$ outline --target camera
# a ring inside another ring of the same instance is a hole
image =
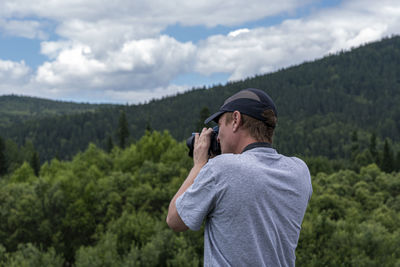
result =
[[[220,155],[221,153],[220,145],[218,141],[217,140],[219,129],[218,125],[217,127],[216,125],[214,128],[213,126],[213,131],[211,135],[210,142],[211,140],[209,150],[208,152],[210,156],[213,155]],[[195,140],[195,133],[192,133],[192,136],[187,139],[186,143],[189,149],[189,151],[188,155],[191,157],[193,157],[194,144]]]

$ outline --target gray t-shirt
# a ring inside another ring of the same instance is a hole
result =
[[[295,266],[295,252],[305,211],[312,192],[311,180],[308,168],[302,160],[294,157],[287,157],[277,153],[274,148],[257,147],[239,154],[223,154],[209,160],[207,164],[203,167],[192,185],[176,201],[177,210],[184,223],[192,230],[199,230],[204,219],[206,219],[204,238],[204,266]]]

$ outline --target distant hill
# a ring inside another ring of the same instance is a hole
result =
[[[339,53],[272,73],[253,77],[244,80],[206,88],[200,88],[140,105],[95,107],[95,111],[73,114],[65,114],[28,121],[23,124],[12,125],[4,129],[0,135],[12,139],[19,144],[23,144],[26,140],[31,140],[44,159],[49,159],[57,155],[65,159],[86,148],[90,141],[104,148],[109,138],[115,138],[119,115],[122,109],[126,112],[132,138],[137,139],[145,133],[145,129],[163,130],[167,129],[177,140],[185,140],[197,127],[201,110],[206,107],[211,112],[216,111],[223,102],[225,98],[242,89],[251,87],[265,90],[274,99],[278,109],[278,125],[273,145],[281,152],[290,155],[316,156],[320,155],[330,158],[349,158],[352,152],[352,139],[357,138],[359,150],[366,148],[373,132],[378,138],[378,146],[386,138],[392,140],[394,146],[398,149],[400,138],[400,37],[396,36]],[[92,105],[87,105],[88,111]]]
[[[73,114],[90,111],[94,111],[100,108],[108,105],[100,105],[84,103],[80,103],[56,101],[41,98],[11,95],[2,95],[0,98],[0,127],[5,128],[13,124],[23,122],[30,119],[38,119],[56,115]]]

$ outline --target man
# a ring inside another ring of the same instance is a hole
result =
[[[220,143],[222,154],[210,159],[208,153],[212,129],[203,129],[200,134],[196,134],[193,159],[194,165],[188,176],[170,203],[167,219],[168,225],[176,231],[199,230],[204,219],[206,220],[204,236],[204,266],[295,266],[295,252],[305,211],[312,192],[309,170],[303,161],[294,157],[287,157],[277,153],[271,146],[273,133],[277,119],[276,108],[271,98],[263,91],[250,88],[241,91],[227,99],[218,112],[209,117],[204,123],[215,120],[219,126],[218,140]]]

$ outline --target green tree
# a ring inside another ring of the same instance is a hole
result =
[[[7,139],[5,142],[5,146],[6,164],[8,173],[12,173],[14,170],[18,169],[23,162],[24,160],[24,155],[22,155],[23,152],[19,150],[19,148],[17,144],[13,141],[11,139]]]
[[[113,141],[111,136],[108,136],[107,140],[106,149],[107,153],[110,153],[112,150],[114,146]]]
[[[118,137],[119,145],[121,148],[125,148],[127,139],[129,136],[129,129],[125,111],[121,111],[119,119],[117,134]]]
[[[135,143],[125,149],[115,148],[108,154],[94,144],[90,144],[84,152],[78,154],[70,161],[52,160],[43,164],[40,170],[40,179],[36,178],[30,165],[26,162],[10,174],[10,179],[0,179],[0,267],[7,266],[202,266],[203,248],[203,233],[190,231],[177,234],[169,229],[165,222],[169,201],[184,181],[193,163],[187,155],[187,148],[184,142],[177,142],[167,131],[161,132],[154,131],[147,133]],[[303,221],[299,242],[296,252],[296,265],[304,266],[398,266],[400,257],[400,172],[385,173],[375,164],[363,166],[371,161],[370,152],[366,147],[356,158],[360,171],[349,170],[349,165],[324,157],[305,158],[313,177],[313,194]],[[360,143],[368,144],[368,138],[363,139],[360,133]],[[345,134],[343,140],[349,137]]]
[[[373,133],[370,138],[369,149],[369,151],[373,158],[375,163],[378,164],[379,162],[379,155],[377,150],[377,146],[376,135],[377,134]]]
[[[21,165],[21,166],[12,173],[10,181],[18,183],[31,182],[34,180],[35,176],[34,170],[32,168],[29,163],[25,162]]]
[[[7,162],[5,154],[5,143],[1,137],[0,138],[0,176],[1,176],[7,173]]]
[[[374,160],[369,150],[365,149],[365,150],[358,154],[355,158],[354,164],[356,168],[354,169],[359,170],[360,168],[361,167],[366,166],[372,163],[374,163]]]
[[[381,166],[380,166],[382,170],[388,173],[394,171],[394,159],[393,152],[389,143],[388,139],[385,139],[384,148],[383,146],[382,161]]]
[[[303,221],[299,242],[296,252],[296,265],[304,266],[396,266],[400,257],[399,240],[400,234],[398,230],[400,226],[399,208],[394,208],[399,203],[398,192],[400,184],[400,173],[383,173],[374,163],[365,167],[361,167],[360,172],[345,170],[330,174],[320,173],[313,177],[313,194]]]
[[[145,128],[147,132],[151,133],[153,130],[153,129],[150,122],[149,121],[148,119],[146,122],[146,124]]]
[[[199,133],[205,127],[210,127],[211,123],[205,124],[204,123],[205,120],[210,116],[210,112],[208,108],[206,106],[202,108],[199,115],[199,119],[196,126],[196,129]]]
[[[357,133],[356,129],[355,131],[353,131],[351,138],[351,158],[353,162],[354,162],[359,152],[358,131]]]
[[[395,164],[395,171],[399,172],[400,170],[400,151],[398,151],[397,154]]]
[[[40,160],[39,155],[37,151],[33,151],[30,161],[30,165],[32,168],[34,172],[35,176],[37,176],[38,178],[40,171]]]
[[[63,260],[61,256],[56,254],[54,248],[50,248],[47,252],[37,248],[30,243],[22,244],[18,246],[18,251],[11,253],[6,253],[5,257],[4,266],[0,261],[0,266],[17,267],[43,266],[52,267],[63,267]]]

